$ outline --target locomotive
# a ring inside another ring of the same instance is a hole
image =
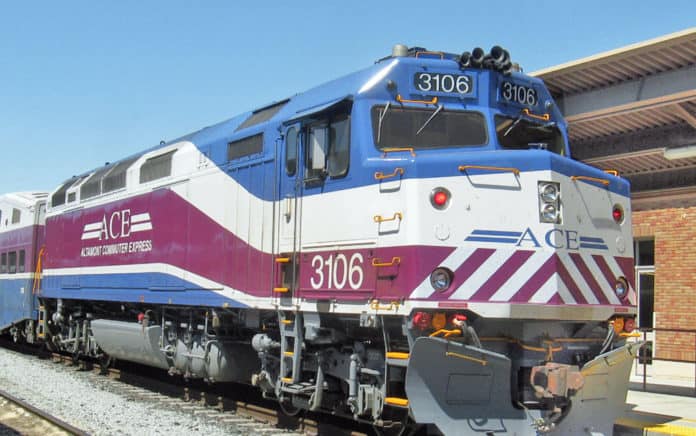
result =
[[[524,74],[501,46],[458,55],[396,45],[391,55],[360,71],[71,178],[51,192],[0,195],[1,330],[21,340],[110,364],[115,358],[157,367],[187,378],[252,384],[290,413],[305,410],[343,415],[387,429],[433,424],[443,434],[509,433],[514,434],[611,434],[615,418],[623,412],[630,368],[639,344],[629,342],[636,312],[628,181],[570,158],[566,122],[542,81]]]

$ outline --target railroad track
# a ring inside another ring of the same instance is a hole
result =
[[[69,356],[42,351],[35,347],[10,343],[0,339],[0,346],[24,354],[31,354],[67,367],[72,367],[93,385],[131,400],[158,404],[164,408],[179,413],[193,415],[216,427],[227,428],[233,433],[287,436],[302,435],[360,436],[374,433],[369,426],[356,427],[355,421],[319,414],[289,416],[282,412],[277,402],[263,399],[258,391],[245,385],[227,384],[208,385],[198,381],[186,382],[178,377],[170,377],[163,371],[119,361],[117,367],[102,371],[98,364],[82,360],[76,361]],[[72,427],[62,433],[23,431],[19,434],[38,434],[45,436],[56,434],[87,434]]]
[[[109,368],[105,371],[85,361],[75,362],[71,357],[52,352],[51,358],[54,362],[66,365],[79,365],[80,369],[85,370],[92,383],[112,392],[116,392],[130,399],[159,403],[170,409],[199,416],[210,422],[249,434],[280,435],[284,436],[301,435],[366,436],[369,432],[350,429],[355,422],[328,417],[335,422],[328,422],[303,415],[289,416],[282,412],[276,402],[262,399],[257,391],[242,385],[232,385],[240,391],[235,393],[221,393],[221,385],[207,385],[195,382],[183,385],[178,378],[162,379],[161,371],[148,369],[138,365],[125,363],[119,368]],[[152,374],[143,375],[143,370]]]
[[[4,426],[8,431],[23,435],[40,435],[44,436],[75,435],[80,436],[88,434],[84,431],[73,426],[50,414],[35,407],[19,398],[16,397],[7,392],[0,390],[0,433]]]

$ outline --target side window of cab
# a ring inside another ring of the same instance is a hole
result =
[[[323,180],[327,178],[335,179],[344,177],[348,174],[350,159],[350,118],[349,111],[337,111],[307,126],[307,132],[305,162],[305,181]]]

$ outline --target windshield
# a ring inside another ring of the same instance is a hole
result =
[[[520,118],[517,118],[495,115],[496,133],[499,144],[504,148],[513,149],[544,149],[561,155],[565,155],[565,150],[563,136],[555,123],[543,123],[535,122]]]
[[[484,115],[478,112],[468,111],[456,111],[444,110],[442,106],[430,108],[406,108],[393,105],[372,107],[372,116],[373,138],[376,145],[379,149],[395,147],[411,147],[415,149],[421,149],[485,145],[488,141]]]

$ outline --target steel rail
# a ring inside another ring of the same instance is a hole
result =
[[[90,434],[54,416],[26,402],[3,390],[0,390],[0,397],[2,397],[21,408],[40,418],[69,433],[76,436],[86,436]]]

